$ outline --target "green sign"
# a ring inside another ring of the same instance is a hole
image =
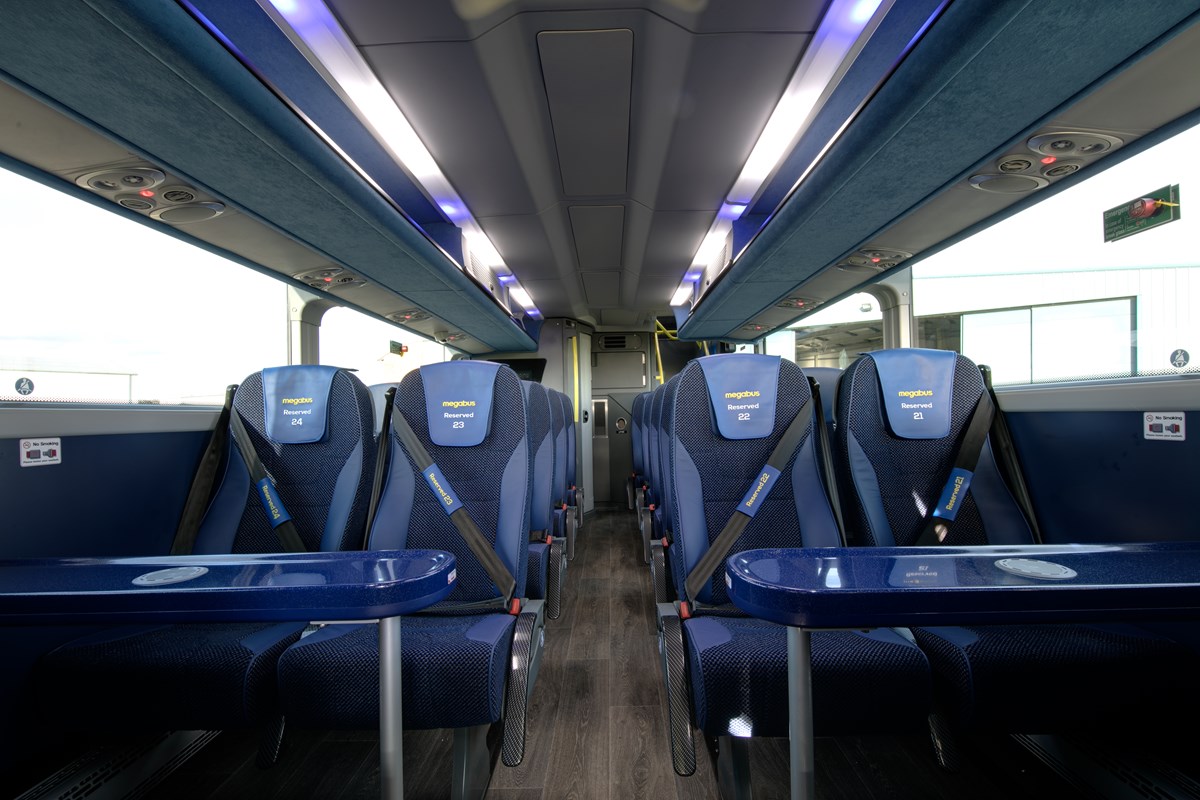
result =
[[[389,354],[402,355],[406,352],[408,348],[400,342],[390,341],[389,346]]]
[[[1115,241],[1180,218],[1179,193],[1179,184],[1167,186],[1104,212],[1103,217],[1105,242]]]

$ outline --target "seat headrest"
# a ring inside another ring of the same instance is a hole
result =
[[[764,438],[771,435],[774,429],[780,365],[780,357],[745,353],[731,353],[696,359],[703,371],[711,402],[717,433],[729,440]]]
[[[271,441],[282,444],[300,444],[320,441],[326,434],[330,392],[334,376],[339,371],[337,367],[309,365],[294,365],[262,369],[265,434]]]
[[[906,439],[937,439],[946,437],[950,433],[955,370],[958,356],[954,351],[907,348],[881,351],[865,354],[875,362],[886,421],[893,435]]]
[[[484,361],[452,361],[423,366],[420,371],[424,388],[428,426],[432,442],[438,446],[461,447],[477,446],[485,440],[489,432],[495,380],[501,364]]]

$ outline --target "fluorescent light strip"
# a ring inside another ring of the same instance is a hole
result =
[[[693,259],[688,272],[707,267],[724,241],[733,221],[739,218],[754,201],[762,188],[810,125],[892,5],[895,0],[833,0],[744,166]],[[686,276],[674,294],[677,298],[692,283]]]
[[[471,250],[479,260],[490,268],[506,267],[503,259],[448,180],[405,116],[331,12],[320,0],[257,0],[259,6],[264,10],[399,165],[408,171],[452,222],[461,228]],[[531,302],[525,309],[536,311]]]

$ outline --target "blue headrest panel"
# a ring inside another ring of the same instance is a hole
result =
[[[733,440],[765,438],[774,431],[776,400],[780,362],[780,357],[755,354],[725,354],[697,359],[703,370],[711,401],[717,430],[723,438]]]
[[[427,416],[431,440],[439,446],[462,447],[477,446],[483,442],[489,432],[492,401],[496,374],[500,365],[494,362],[472,361],[468,362],[445,362],[420,367],[424,387]]]
[[[946,437],[950,432],[954,382],[957,354],[953,351],[911,348],[881,351],[867,354],[875,363],[878,374],[886,419],[894,436],[906,439],[937,439]]]
[[[324,438],[326,432],[330,391],[337,368],[328,366],[304,365],[266,368],[262,372],[265,433],[270,440],[283,444],[300,444],[317,442]]]

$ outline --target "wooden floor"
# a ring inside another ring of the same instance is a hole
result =
[[[714,774],[701,744],[696,775],[678,778],[671,768],[648,569],[642,562],[633,513],[614,509],[599,512],[586,522],[570,567],[562,617],[547,624],[545,655],[535,689],[525,761],[517,769],[497,766],[487,797],[493,800],[610,800],[718,797]],[[1072,800],[1081,796],[1007,737],[980,743],[962,770],[951,774],[935,765],[924,737],[860,737],[817,740],[817,793],[828,800],[1033,799]],[[291,732],[281,762],[267,771],[255,766],[256,739],[248,733],[226,731],[158,786],[149,796],[158,800],[200,798],[254,798],[260,800],[291,798],[375,798],[379,797],[378,740],[376,732]],[[409,732],[404,739],[406,797],[438,799],[449,797],[450,737],[449,732]],[[782,798],[787,796],[786,741],[755,741],[750,751],[757,798]]]

